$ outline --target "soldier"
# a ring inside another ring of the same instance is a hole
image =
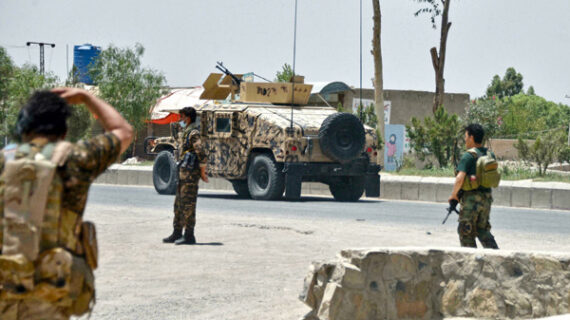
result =
[[[196,244],[194,232],[196,221],[196,205],[198,189],[198,185],[200,178],[207,183],[208,179],[206,172],[206,167],[207,159],[202,146],[199,132],[196,128],[196,110],[191,107],[186,107],[180,110],[180,115],[181,119],[180,124],[184,131],[181,136],[181,140],[178,145],[181,146],[179,168],[179,177],[174,206],[173,233],[168,237],[163,239],[164,243],[187,244]],[[182,237],[182,229],[185,228],[184,236]]]
[[[490,217],[491,204],[493,200],[492,196],[491,189],[480,186],[473,188],[472,186],[476,181],[476,157],[469,152],[465,152],[462,157],[457,167],[457,174],[456,179],[452,193],[449,199],[450,203],[453,200],[460,201],[461,206],[459,216],[458,232],[461,246],[466,247],[477,247],[475,240],[476,236],[485,248],[498,249],[498,246],[491,232]],[[475,148],[478,156],[485,155],[488,149],[482,146],[484,134],[484,130],[480,124],[470,124],[465,129],[465,142],[467,150]],[[463,189],[463,195],[458,200],[458,192]]]
[[[0,319],[68,319],[72,315],[81,315],[91,310],[95,295],[93,269],[97,266],[97,248],[93,223],[83,221],[82,216],[86,205],[88,189],[97,176],[106,170],[132,142],[133,129],[113,107],[84,90],[76,88],[57,88],[50,91],[38,91],[32,95],[19,114],[16,128],[21,140],[14,155],[4,158],[0,151],[0,250]],[[68,104],[84,104],[101,122],[106,132],[91,139],[73,144],[63,141],[67,131],[66,120],[71,111]]]

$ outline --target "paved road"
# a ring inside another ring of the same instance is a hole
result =
[[[444,205],[440,204],[368,200],[355,203],[339,203],[324,197],[303,198],[301,202],[268,202],[237,199],[233,194],[203,191],[198,198],[197,239],[200,245],[192,246],[176,246],[162,243],[160,239],[171,233],[173,196],[160,196],[150,187],[123,187],[98,185],[91,188],[85,219],[96,222],[100,249],[100,267],[96,270],[97,302],[92,319],[115,319],[282,320],[300,319],[309,309],[297,299],[311,261],[332,260],[342,249],[360,247],[395,247],[410,246],[433,247],[457,247],[456,218],[450,218],[445,226],[440,225],[444,215]],[[494,208],[492,215],[493,231],[502,250],[551,251],[570,252],[570,212],[500,208]]]
[[[331,197],[302,197],[301,202],[273,201],[257,201],[238,198],[234,193],[219,191],[200,191],[199,200],[199,210],[213,211],[223,215],[230,214],[245,214],[253,216],[259,215],[264,216],[336,220],[355,220],[373,223],[407,224],[420,225],[428,229],[440,226],[445,214],[446,205],[422,202],[384,201],[365,199],[355,203],[343,203],[334,201]],[[546,233],[550,234],[555,233],[570,236],[570,211],[522,209],[502,207],[493,207],[491,220],[494,231],[507,230],[541,234]],[[124,187],[96,185],[92,187],[89,199],[90,203],[111,205],[116,204],[125,204],[149,209],[164,210],[171,210],[175,196],[160,195],[149,187]],[[448,227],[455,228],[455,213],[445,222]]]

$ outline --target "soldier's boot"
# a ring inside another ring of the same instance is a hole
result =
[[[194,230],[188,228],[185,230],[184,237],[179,239],[174,243],[177,245],[191,245],[196,244],[196,240],[194,234]]]
[[[163,239],[163,242],[166,243],[174,243],[174,242],[182,237],[182,230],[180,229],[174,229],[172,234],[169,236]]]
[[[495,249],[499,249],[494,237],[489,231],[485,230],[480,230],[478,233],[479,242],[480,241],[484,248]]]

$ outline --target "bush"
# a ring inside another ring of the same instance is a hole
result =
[[[539,175],[542,176],[546,173],[546,170],[550,164],[560,159],[564,156],[568,156],[567,146],[565,146],[566,140],[565,132],[562,130],[553,130],[542,134],[538,137],[532,145],[528,145],[519,135],[518,141],[514,145],[518,152],[519,157],[528,163],[535,164],[539,171]]]
[[[456,114],[448,114],[443,107],[439,107],[435,112],[433,117],[425,117],[423,125],[419,119],[413,117],[411,121],[411,125],[406,125],[411,147],[417,155],[420,160],[424,161],[427,155],[433,154],[438,162],[439,168],[447,167],[452,163],[455,167],[460,155],[460,144],[463,142],[462,137],[463,133],[461,121]]]

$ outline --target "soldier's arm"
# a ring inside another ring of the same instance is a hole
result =
[[[201,179],[206,182],[208,182],[208,179],[206,170],[207,162],[207,158],[203,147],[201,141],[199,133],[196,131],[192,131],[190,139],[196,153],[200,168]]]
[[[125,151],[133,140],[133,130],[130,124],[123,118],[119,112],[106,102],[96,97],[87,91],[79,88],[57,88],[52,90],[52,92],[56,93],[66,100],[69,104],[85,104],[88,108],[100,121],[105,131],[114,134],[119,139],[121,146],[121,153]]]
[[[459,191],[460,191],[463,184],[463,182],[466,176],[466,172],[462,171],[459,171],[456,177],[456,178],[452,192],[451,197],[450,195],[449,201],[454,200],[460,201],[459,200],[457,195]]]

